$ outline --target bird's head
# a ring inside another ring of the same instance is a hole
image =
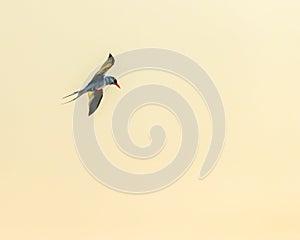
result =
[[[121,87],[119,85],[116,78],[112,76],[107,76],[108,82],[108,84],[112,85],[116,85],[119,89]]]

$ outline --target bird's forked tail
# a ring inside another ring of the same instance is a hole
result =
[[[84,92],[80,90],[81,91],[76,91],[68,95],[63,97],[62,99],[64,99],[74,95],[76,94],[78,95],[74,98],[66,102],[65,102],[61,104],[65,104],[73,101],[80,97]]]

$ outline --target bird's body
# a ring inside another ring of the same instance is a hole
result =
[[[86,89],[88,91],[93,91],[102,89],[106,86],[114,83],[114,78],[110,76],[99,75],[95,75],[91,81],[89,83],[84,89]]]
[[[120,88],[115,78],[111,76],[105,76],[105,73],[111,68],[114,63],[114,59],[112,55],[110,53],[109,56],[105,63],[104,63],[100,69],[94,76],[87,86],[80,90],[66,96],[63,98],[67,98],[76,94],[78,95],[73,99],[67,102],[66,103],[74,101],[82,95],[86,93],[88,93],[89,99],[89,116],[95,112],[95,111],[98,107],[103,96],[103,88],[108,85],[112,85],[113,84]]]

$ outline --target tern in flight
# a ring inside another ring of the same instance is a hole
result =
[[[88,115],[90,116],[91,115],[95,112],[98,107],[103,96],[103,88],[108,85],[116,85],[119,89],[120,87],[116,79],[112,76],[105,76],[105,74],[113,65],[115,61],[113,55],[109,54],[108,58],[98,71],[96,73],[93,77],[91,81],[87,84],[87,86],[80,90],[66,96],[62,98],[64,99],[73,95],[77,94],[77,96],[71,100],[64,103],[68,103],[73,101],[80,97],[82,95],[86,93],[88,93],[89,103],[89,111]]]

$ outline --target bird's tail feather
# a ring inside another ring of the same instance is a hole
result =
[[[66,99],[65,98],[75,95],[76,94],[78,95],[74,98],[66,102],[65,102],[61,104],[65,104],[73,101],[80,97],[84,92],[82,91],[78,91],[74,92],[62,98],[62,99]]]
[[[77,94],[79,91],[76,91],[68,95],[63,97],[62,99],[64,99],[73,95]]]

